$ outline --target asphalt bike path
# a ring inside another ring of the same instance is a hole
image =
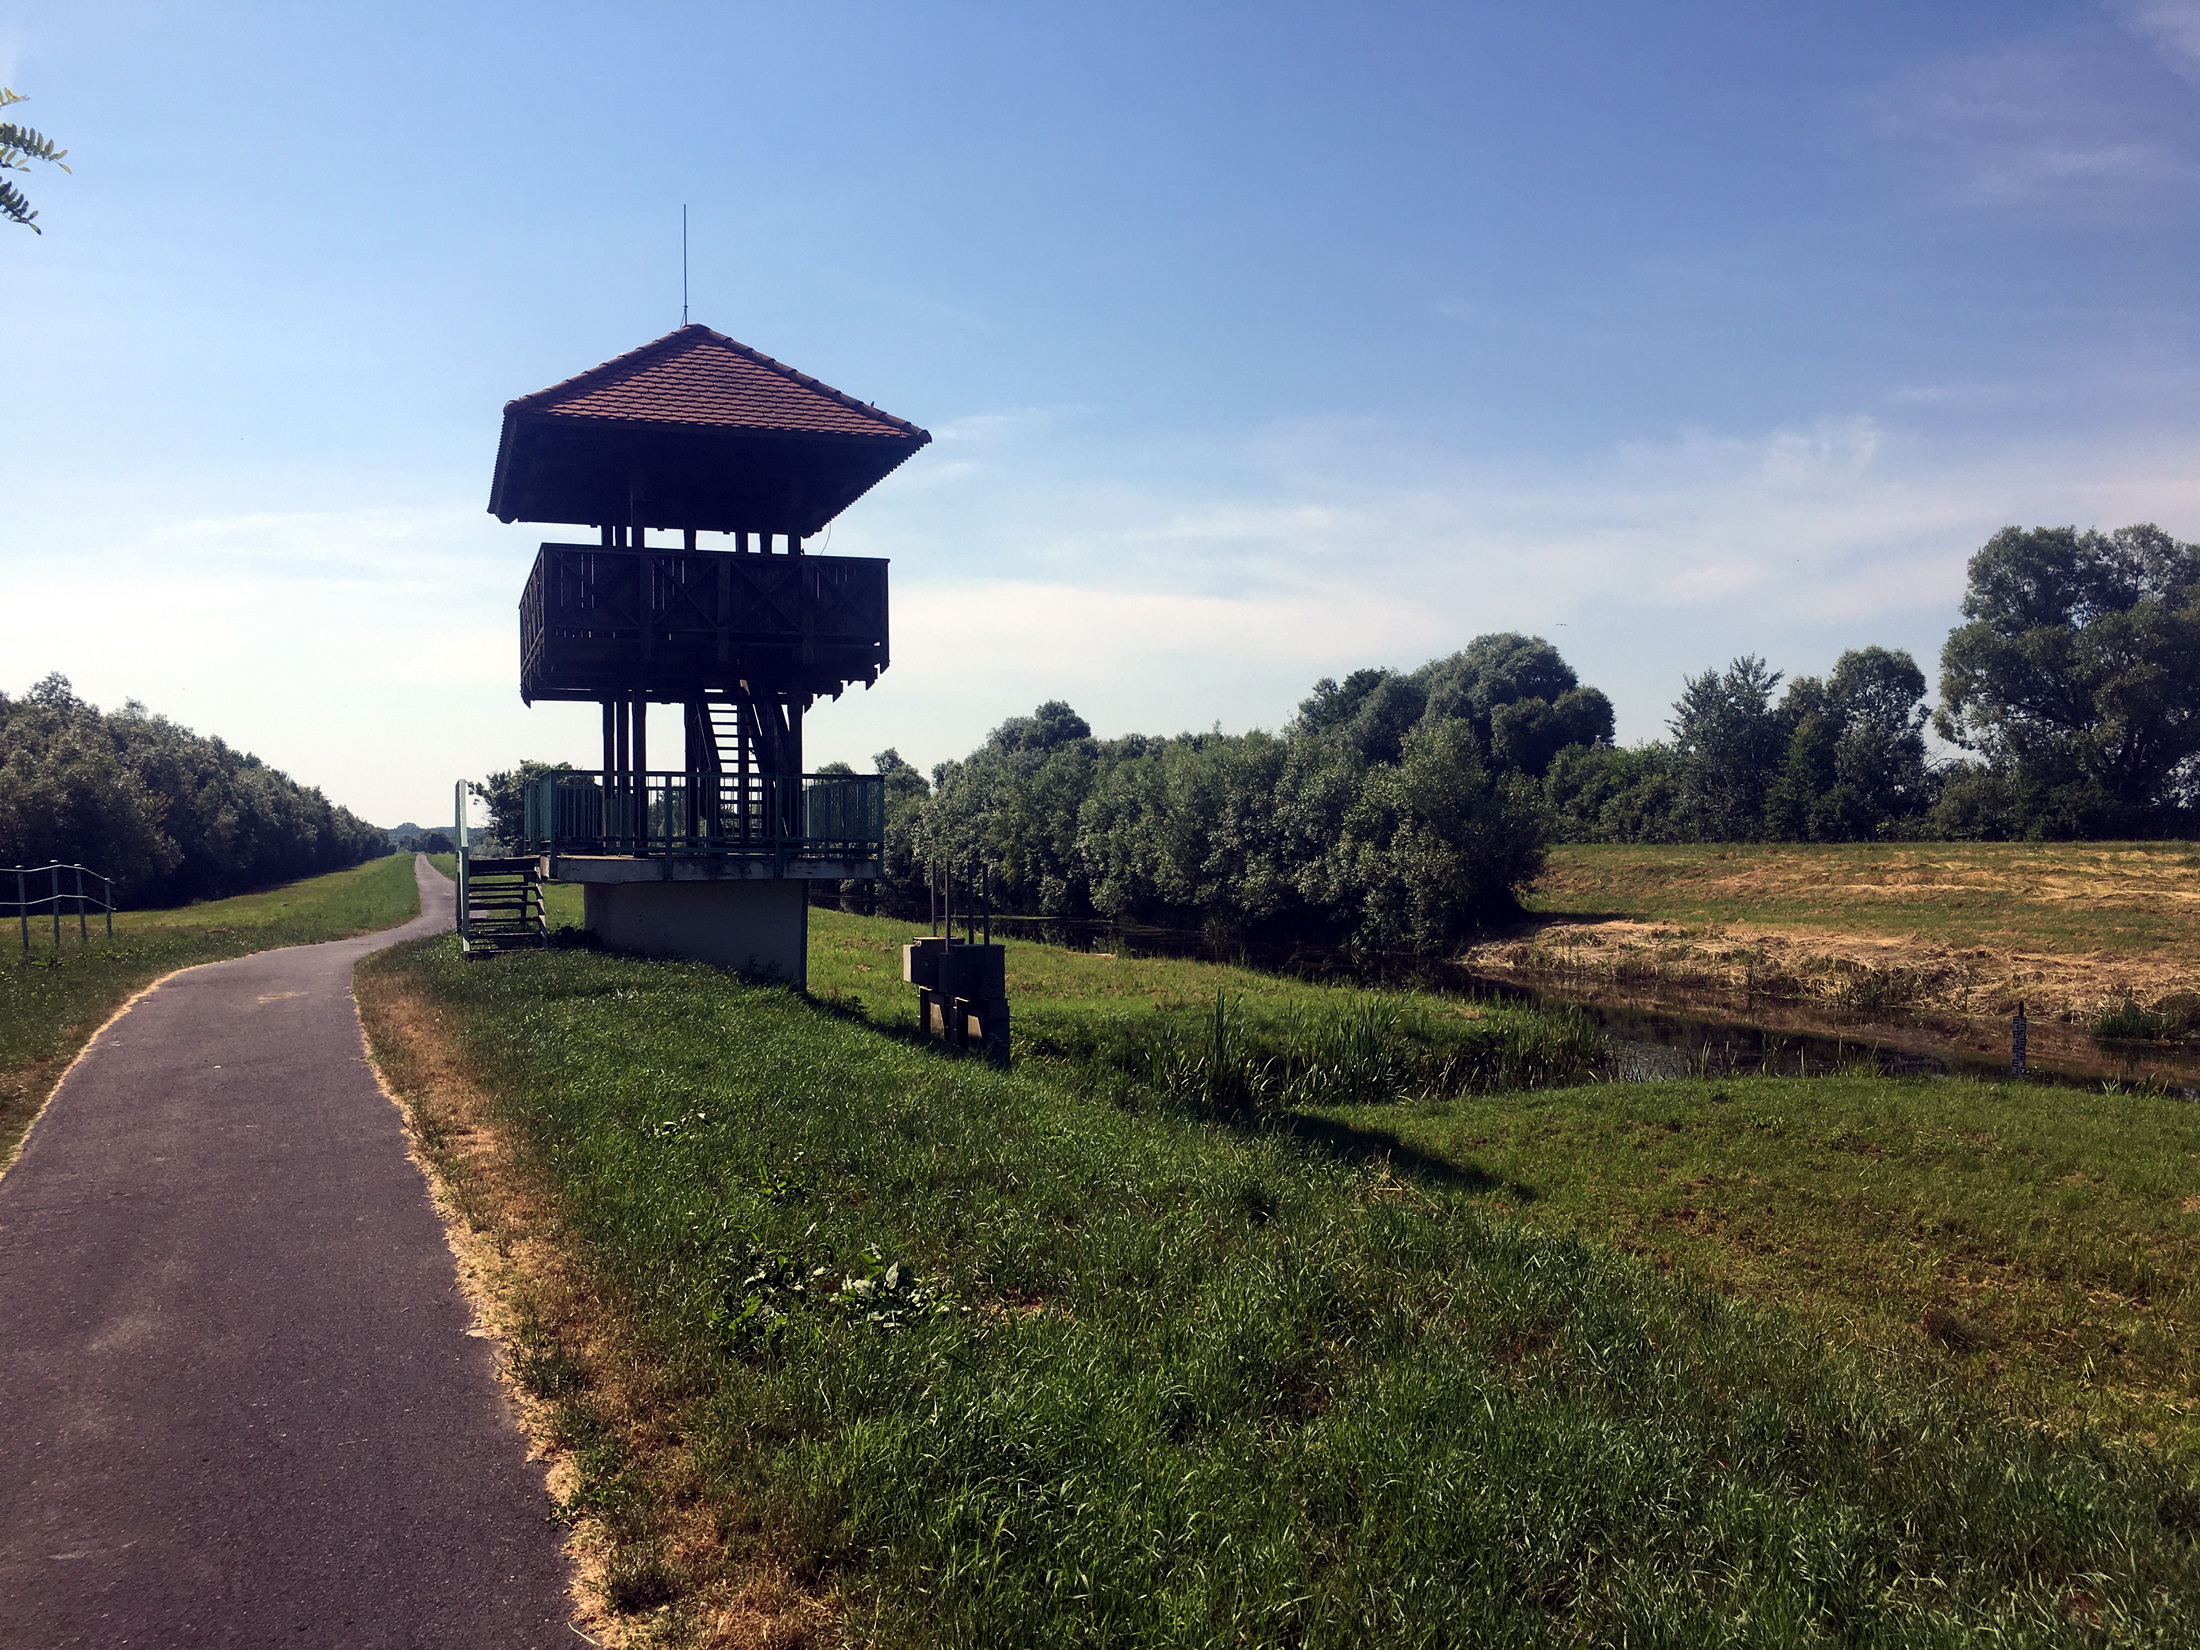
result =
[[[540,1469],[530,1465],[466,1302],[421,1172],[408,1157],[399,1115],[367,1065],[349,981],[354,963],[368,952],[452,927],[452,884],[420,859],[421,917],[395,930],[191,968],[162,983],[104,1030],[65,1079],[0,1185],[0,1650],[309,1646],[317,1650],[520,1650],[575,1645],[560,1538]]]

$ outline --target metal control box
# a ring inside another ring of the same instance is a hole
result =
[[[997,944],[970,944],[956,943],[940,953],[936,963],[938,974],[935,989],[944,995],[964,999],[990,1001],[1005,998],[1005,948]]]
[[[903,947],[904,981],[926,990],[938,989],[939,981],[939,958],[949,942],[944,937],[932,936],[919,939]]]

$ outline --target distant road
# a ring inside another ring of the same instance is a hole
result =
[[[369,1070],[349,986],[353,964],[367,952],[452,926],[452,885],[419,860],[422,917],[398,930],[190,968],[157,988],[94,1040],[0,1181],[0,1650],[204,1646],[498,1650],[573,1645],[565,1566],[540,1470],[530,1465],[456,1283],[454,1263],[394,1109]]]

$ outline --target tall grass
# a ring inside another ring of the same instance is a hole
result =
[[[1842,1356],[1779,1312],[1739,1307],[1606,1249],[1491,1213],[1467,1180],[1342,1159],[1278,1131],[1229,1127],[1168,1104],[1126,1111],[1066,1062],[1002,1074],[703,967],[550,950],[469,968],[439,941],[369,960],[376,986],[420,992],[509,1127],[553,1182],[579,1254],[629,1303],[688,1400],[671,1418],[732,1549],[770,1553],[840,1596],[857,1638],[890,1646],[2181,1645],[2200,1639],[2200,1488],[2188,1465],[2092,1438],[2010,1423],[1909,1367]],[[1261,1058],[1251,1018],[1214,999],[1171,1057],[1210,1116],[1249,1104]],[[1398,1046],[1376,1020],[1321,1033],[1297,1070],[1357,1084]],[[575,1504],[635,1507],[651,1493],[596,1439],[581,1454]],[[661,1554],[637,1598],[674,1599],[664,1633],[677,1638],[682,1559]],[[529,1350],[553,1389],[576,1379],[561,1348]]]
[[[1031,1051],[1103,1071],[1206,1116],[1240,1121],[1301,1107],[1372,1105],[1408,1099],[1429,1100],[1582,1081],[1600,1074],[1608,1063],[1607,1045],[1588,1019],[1570,1010],[1516,1011],[1482,1021],[1442,1016],[1411,1000],[1376,996],[1293,1005],[1282,1013],[1256,1018],[1220,990],[1196,1021],[1181,1015],[1091,1021],[1079,1029],[1052,1025]]]

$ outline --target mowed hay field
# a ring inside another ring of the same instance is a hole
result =
[[[5,1163],[59,1074],[98,1027],[134,993],[173,970],[260,950],[338,938],[397,926],[418,914],[419,900],[412,855],[391,855],[351,868],[256,893],[172,908],[117,912],[111,940],[100,916],[88,918],[92,939],[80,943],[74,916],[66,917],[59,945],[33,921],[30,950],[21,948],[14,923],[0,930],[0,1143],[0,1165]]]
[[[2004,1015],[2021,999],[2034,1011],[2083,1019],[2130,999],[2146,1005],[2200,988],[2200,843],[1559,846],[1527,901],[1532,920],[1471,949],[1467,961],[1479,967],[1750,990],[1860,1007],[1915,1006]]]
[[[1144,1645],[1547,1644],[2182,1644],[2200,1638],[2200,1472],[2188,1433],[2198,1111],[2162,1098],[1859,1079],[1562,1085],[1211,1116],[1150,1078],[1202,1059],[1193,1011],[1244,989],[1248,1026],[1314,1039],[1321,1017],[1365,1015],[1368,999],[1197,964],[1014,951],[1020,1017],[1055,1029],[1008,1075],[916,1040],[893,947],[912,927],[816,913],[812,1000],[698,966],[556,949],[467,965],[442,941],[370,958],[359,980],[374,1046],[499,1293],[510,1358],[587,1560],[597,1637],[634,1644]],[[1142,1069],[1063,1027],[1149,1022],[1178,1058]],[[1457,1031],[1404,1005],[1393,1022],[1414,1039]],[[1276,1059],[1296,1045],[1254,1039],[1231,1058]]]

